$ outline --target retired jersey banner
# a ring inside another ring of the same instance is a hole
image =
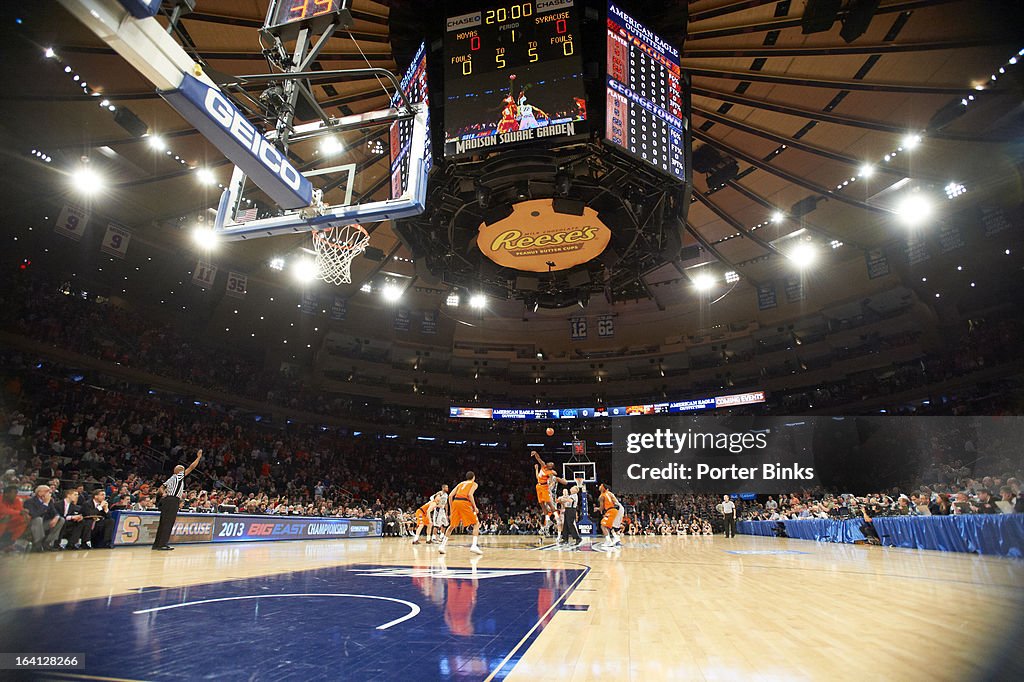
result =
[[[225,293],[229,296],[240,299],[244,299],[247,292],[247,275],[235,272],[229,272],[226,284],[226,289]]]
[[[330,311],[330,319],[336,321],[345,321],[347,314],[347,301],[343,298],[341,296],[335,295],[333,301]]]
[[[598,323],[598,336],[602,338],[609,338],[614,337],[614,315],[603,315],[598,317],[597,321]]]
[[[205,289],[209,289],[213,284],[217,271],[217,267],[202,261],[198,261],[193,272],[192,283]]]
[[[587,339],[588,333],[588,320],[584,317],[577,317],[569,319],[570,325],[570,337],[572,341],[582,341]]]
[[[421,333],[433,335],[437,333],[437,311],[424,311],[421,326]]]
[[[913,266],[929,260],[931,256],[928,247],[927,243],[923,237],[919,235],[910,235],[907,239],[905,250],[907,264]]]
[[[942,252],[945,253],[964,247],[965,243],[960,228],[954,224],[946,224],[939,230],[938,237],[938,242]]]
[[[301,311],[303,314],[310,315],[314,314],[318,305],[318,293],[315,291],[304,291],[302,295],[301,307]]]
[[[1004,210],[997,206],[982,206],[980,210],[982,223],[984,228],[984,233],[986,237],[990,237],[1005,231],[1011,228],[1011,224]]]
[[[75,205],[67,204],[62,209],[58,216],[55,226],[55,232],[76,241],[80,241],[89,221],[90,213],[83,208]]]
[[[395,311],[395,315],[393,325],[394,330],[401,331],[409,331],[410,313],[408,309],[400,308]]]
[[[799,302],[805,300],[806,296],[805,289],[802,277],[798,276],[787,277],[785,286],[786,296],[789,303]]]
[[[131,231],[128,229],[115,223],[109,223],[101,245],[101,251],[117,258],[124,259],[126,255],[129,242],[131,238]]]

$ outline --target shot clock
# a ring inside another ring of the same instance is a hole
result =
[[[450,156],[526,142],[568,138],[586,133],[587,116],[580,51],[579,8],[573,0],[529,0],[525,2],[486,3],[477,11],[447,18],[444,43],[445,109],[445,155]]]
[[[268,9],[264,30],[286,41],[296,37],[301,29],[308,28],[315,33],[321,32],[332,23],[337,23],[344,28],[353,24],[350,10],[351,0],[272,0]]]

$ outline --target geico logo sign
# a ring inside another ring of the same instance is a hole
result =
[[[226,130],[240,143],[244,146],[266,167],[281,178],[292,189],[298,191],[303,179],[301,175],[266,138],[256,130],[232,104],[217,90],[209,88],[204,99],[204,106],[210,117]]]

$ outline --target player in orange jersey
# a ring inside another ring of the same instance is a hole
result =
[[[605,539],[605,548],[612,548],[617,544],[622,545],[617,532],[621,525],[623,514],[623,507],[612,492],[604,483],[599,486],[600,492],[598,510],[602,514],[601,529]]]
[[[421,530],[426,526],[427,532],[427,544],[433,543],[433,522],[432,524],[433,513],[436,507],[436,497],[433,495],[429,501],[416,510],[415,514],[415,518],[417,525],[412,544],[419,544],[419,538]]]
[[[497,128],[498,134],[519,131],[519,123],[518,118],[519,112],[514,95],[514,86],[517,75],[513,74],[510,77],[510,84],[509,93],[503,100],[503,105],[502,116]]]
[[[449,525],[440,543],[439,552],[444,555],[448,540],[454,529],[463,526],[473,526],[472,544],[469,551],[479,554],[484,554],[478,545],[480,525],[478,516],[479,512],[474,496],[478,486],[473,472],[469,470],[466,474],[466,479],[455,486],[450,496]]]
[[[535,460],[536,492],[538,503],[544,516],[544,520],[540,535],[545,536],[552,521],[556,518],[557,510],[554,493],[558,483],[567,485],[567,481],[559,477],[555,474],[554,462],[544,462],[537,451],[531,451],[531,455]]]

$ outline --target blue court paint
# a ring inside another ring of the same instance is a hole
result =
[[[794,550],[722,550],[727,553],[739,555],[793,555],[808,554],[810,553]]]
[[[145,588],[115,597],[4,611],[0,623],[0,652],[86,652],[85,675],[145,680],[439,680],[481,680],[496,672],[495,679],[504,678],[589,569],[446,568],[440,562],[406,567],[343,566],[177,588]]]
[[[589,611],[589,605],[571,605],[565,604],[560,607],[560,610],[567,611]]]

